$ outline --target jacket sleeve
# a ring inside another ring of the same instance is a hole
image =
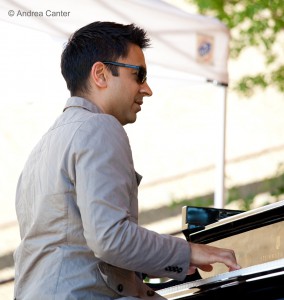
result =
[[[181,280],[185,277],[189,264],[189,245],[184,239],[156,233],[137,225],[138,206],[137,201],[137,184],[130,146],[125,130],[115,118],[109,115],[100,114],[92,117],[81,125],[75,136],[74,143],[77,203],[81,214],[84,231],[84,235],[88,245],[97,257],[106,262],[118,267],[159,277],[166,277]]]

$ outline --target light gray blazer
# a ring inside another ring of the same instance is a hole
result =
[[[141,176],[135,172],[128,137],[123,127],[113,116],[101,113],[97,107],[87,100],[79,97],[70,97],[62,114],[34,148],[25,165],[18,182],[16,197],[16,210],[20,228],[21,242],[14,254],[15,264],[15,299],[63,300],[68,299],[114,299],[124,296],[133,296],[148,299],[158,298],[139,278],[139,274],[143,273],[180,280],[184,279],[189,265],[189,247],[187,242],[183,239],[165,235],[161,235],[138,226],[138,208],[137,191]]]

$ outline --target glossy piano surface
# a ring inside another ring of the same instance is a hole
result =
[[[200,230],[196,230],[196,226],[192,226],[191,221],[196,224],[196,217],[192,218],[193,214],[189,211],[192,207],[188,206],[183,208],[183,232],[186,238],[194,242],[203,243],[221,247],[230,248],[234,249],[239,263],[242,267],[242,269],[230,272],[221,264],[214,264],[213,272],[203,272],[199,270],[194,277],[187,277],[186,282],[170,281],[156,289],[158,293],[167,299],[216,299],[227,299],[234,296],[239,296],[243,299],[252,299],[256,298],[260,299],[275,300],[284,299],[284,200],[245,212],[239,211],[235,214],[228,211],[228,217],[220,217],[216,222],[208,221],[211,218],[205,218],[206,225],[198,224]]]
[[[167,299],[226,299],[233,298],[250,299],[262,299],[269,300],[284,299],[284,259],[278,260],[238,270],[224,273],[204,279],[200,279],[190,282],[176,285],[163,289],[157,291],[159,294]]]

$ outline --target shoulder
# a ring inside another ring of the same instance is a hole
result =
[[[92,114],[83,122],[81,124],[76,132],[75,139],[78,143],[95,147],[99,146],[102,148],[109,146],[120,148],[129,148],[129,140],[126,131],[116,118],[111,115],[105,114]]]
[[[122,137],[128,139],[126,132],[123,127],[116,118],[111,115],[105,114],[93,114],[83,122],[80,127],[80,132],[84,132],[97,135],[106,135],[109,137]]]

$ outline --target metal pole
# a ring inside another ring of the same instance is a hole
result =
[[[219,208],[224,208],[225,204],[225,160],[226,154],[225,156],[226,144],[226,103],[227,89],[227,85],[213,82],[217,88],[217,101],[219,105],[218,124],[217,128],[218,134],[216,154],[217,158],[216,167],[216,177],[214,199],[214,207]]]

